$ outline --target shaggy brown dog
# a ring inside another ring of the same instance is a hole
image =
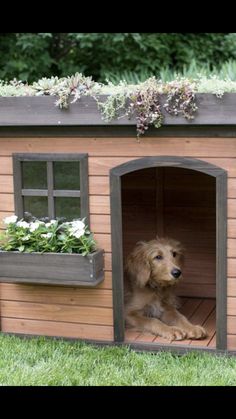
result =
[[[143,332],[149,332],[155,335],[161,336],[169,340],[196,339],[201,339],[207,336],[203,327],[191,324],[185,317],[177,311],[177,299],[174,295],[173,290],[175,284],[177,284],[182,277],[183,255],[183,249],[180,243],[172,239],[164,238],[159,238],[146,242],[138,242],[134,249],[128,257],[125,269],[125,305],[126,321],[127,325]]]

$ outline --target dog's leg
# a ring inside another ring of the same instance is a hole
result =
[[[186,338],[186,334],[183,330],[178,327],[165,324],[160,320],[156,318],[152,318],[146,317],[141,314],[137,311],[132,311],[126,315],[126,320],[129,325],[134,327],[142,332],[148,332],[165,338],[170,341],[177,340],[182,340]]]
[[[162,315],[161,320],[166,324],[170,326],[176,326],[178,327],[186,333],[186,338],[191,339],[201,339],[206,338],[207,334],[204,328],[199,325],[194,325],[188,321],[186,317],[180,313],[175,309],[171,307],[167,307],[169,308],[166,308]]]

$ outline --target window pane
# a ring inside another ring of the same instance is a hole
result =
[[[48,201],[47,197],[46,197],[24,196],[23,200],[24,206],[24,212],[28,212],[30,213],[37,218],[46,217],[48,216]]]
[[[59,190],[80,190],[80,164],[78,161],[66,162],[62,162],[58,161],[53,163],[54,179],[54,189]]]
[[[47,169],[46,162],[37,162],[33,161],[31,162],[22,162],[22,178],[23,188],[26,189],[47,189]]]
[[[74,220],[72,219],[80,218],[80,198],[66,197],[58,197],[56,198],[55,199],[55,209],[56,217],[64,217],[69,221]]]

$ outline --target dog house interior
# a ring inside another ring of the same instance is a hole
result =
[[[175,292],[180,298],[181,305],[180,310],[192,323],[201,325],[207,330],[207,338],[200,340],[192,340],[173,341],[171,345],[187,345],[212,348],[216,348],[216,306],[218,302],[216,298],[216,178],[200,171],[177,167],[152,167],[130,172],[121,177],[122,227],[123,257],[124,261],[137,242],[141,240],[149,241],[157,236],[173,238],[181,242],[185,250],[185,260],[183,272],[183,279],[175,288]],[[131,329],[125,329],[125,340],[129,342],[152,342],[152,344],[164,344],[168,343],[165,339],[146,333],[137,332]]]

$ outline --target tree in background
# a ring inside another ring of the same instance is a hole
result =
[[[130,72],[145,76],[154,75],[158,76],[161,69],[168,68],[180,71],[185,67],[191,65],[194,59],[197,65],[208,65],[210,69],[217,65],[221,66],[226,60],[236,60],[236,33],[103,33],[0,33],[0,79],[10,80],[16,78],[25,81],[32,82],[42,77],[65,76],[80,72],[86,75],[92,75],[95,81],[104,81],[108,78],[118,74],[120,78],[124,72]]]

